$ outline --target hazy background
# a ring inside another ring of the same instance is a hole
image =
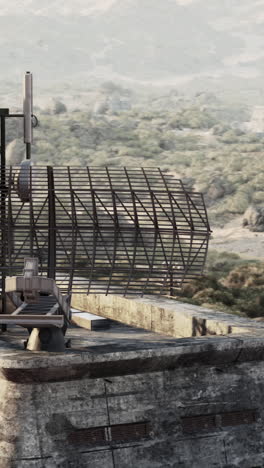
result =
[[[75,89],[85,89],[105,80],[114,80],[129,86],[157,87],[162,93],[166,87],[176,86],[181,89],[202,91],[211,90],[242,92],[256,100],[256,95],[262,100],[263,82],[262,75],[264,67],[264,0],[57,0],[41,2],[36,0],[0,0],[1,82],[11,85],[19,97],[21,76],[25,69],[34,72],[38,96],[43,96],[51,86],[56,86],[57,92],[71,92]]]

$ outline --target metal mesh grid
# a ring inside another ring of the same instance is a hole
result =
[[[205,262],[210,232],[203,196],[199,193],[188,191],[180,181],[158,169],[71,167],[46,167],[36,166],[30,168],[27,175],[20,174],[19,184],[28,195],[28,200],[21,201],[16,188],[20,167],[8,167],[5,174],[6,184],[6,196],[5,201],[6,215],[1,222],[2,238],[4,242],[2,249],[2,268],[8,276],[21,274],[25,257],[35,256],[39,258],[41,274],[55,278],[58,285],[64,292],[134,294],[152,293],[157,294],[166,294],[174,288],[179,289],[183,282],[201,273]]]

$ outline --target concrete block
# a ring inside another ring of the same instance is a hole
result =
[[[73,323],[78,326],[86,329],[94,331],[104,329],[108,329],[110,326],[110,321],[100,316],[95,315],[88,312],[82,312],[78,310],[74,309],[72,309],[72,323]]]

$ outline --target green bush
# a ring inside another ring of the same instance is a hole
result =
[[[233,120],[242,121],[244,115],[248,115],[248,109],[237,102],[231,104],[227,102],[223,103],[217,98],[218,105],[213,98],[207,100],[206,95],[201,94],[191,99],[186,96],[177,95],[177,105],[171,101],[175,96],[169,93],[165,96],[156,96],[152,99],[137,95],[135,105],[128,111],[116,114],[94,115],[89,105],[86,110],[55,115],[38,111],[40,126],[34,130],[33,160],[37,164],[82,164],[118,165],[157,166],[169,170],[184,179],[191,180],[194,187],[204,190],[205,195],[219,177],[223,182],[224,192],[222,197],[210,197],[209,218],[215,222],[222,224],[234,215],[242,214],[251,201],[261,204],[263,200],[261,192],[263,188],[263,139],[255,134],[232,127]],[[112,83],[108,83],[99,91],[110,96],[117,91],[120,95],[128,91]],[[15,120],[9,119],[8,125],[13,122],[8,132],[8,138],[13,139],[22,134],[22,127],[15,124]]]
[[[258,203],[264,203],[264,191],[255,191],[253,194],[252,198],[253,202]]]
[[[243,214],[246,210],[248,207],[251,201],[249,194],[241,190],[240,190],[229,200],[226,206],[227,210],[232,213],[237,214]]]
[[[233,130],[227,130],[226,132],[222,134],[219,138],[220,141],[226,144],[233,144],[238,142],[239,141],[239,137],[237,136],[235,131]]]

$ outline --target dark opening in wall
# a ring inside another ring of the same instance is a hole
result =
[[[136,423],[132,423],[97,427],[81,429],[78,429],[72,432],[68,436],[68,440],[71,444],[78,445],[94,445],[107,444],[113,442],[127,442],[137,440],[144,438],[149,437],[150,433],[150,422],[138,422]]]
[[[189,416],[182,418],[182,424],[183,432],[188,433],[193,433],[203,431],[212,431],[218,428],[218,427],[237,426],[244,424],[252,424],[256,422],[257,414],[257,410],[246,410],[242,411],[237,411],[214,414],[205,415]]]

